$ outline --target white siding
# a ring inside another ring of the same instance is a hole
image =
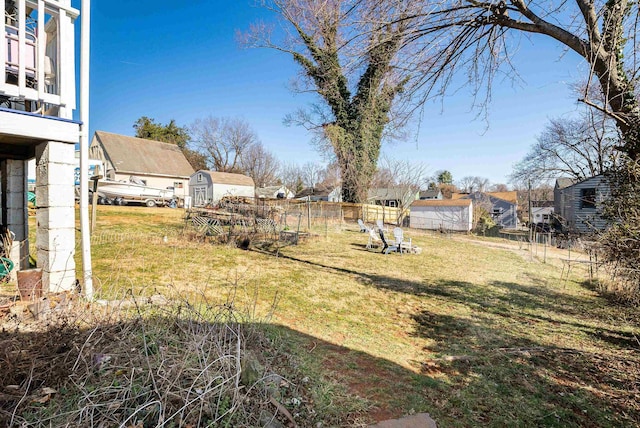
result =
[[[472,227],[472,210],[470,206],[412,206],[410,216],[410,227],[415,228],[435,230],[441,229],[457,231],[470,231]]]
[[[532,214],[531,218],[533,223],[539,223],[550,224],[551,217],[554,212],[554,207],[532,207]]]
[[[234,196],[254,198],[255,196],[255,188],[252,186],[246,186],[234,184],[223,184],[213,183],[213,203],[217,202],[221,199],[226,196]]]

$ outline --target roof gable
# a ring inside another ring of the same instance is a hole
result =
[[[517,204],[517,191],[507,191],[505,192],[484,192],[488,195],[508,202],[513,204]]]
[[[110,160],[116,172],[122,172],[143,174],[188,177],[193,173],[193,169],[178,146],[173,144],[127,136],[100,131],[96,131],[93,138],[99,143]]]
[[[578,180],[574,178],[565,177],[561,177],[556,179],[555,188],[559,189],[563,189],[577,183],[580,180]]]

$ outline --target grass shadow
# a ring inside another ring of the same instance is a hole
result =
[[[424,411],[428,405],[423,398],[427,388],[437,391],[441,383],[425,375],[420,375],[389,361],[343,347],[280,325],[262,323],[210,322],[203,311],[192,317],[180,310],[170,317],[153,310],[146,317],[99,323],[95,328],[67,322],[55,323],[40,331],[0,331],[0,359],[3,369],[0,375],[0,426],[85,426],[89,421],[96,426],[117,426],[128,421],[141,426],[155,426],[158,421],[168,422],[170,417],[177,422],[191,426],[209,426],[215,415],[223,414],[216,424],[263,426],[266,414],[283,426],[291,424],[293,415],[298,427],[335,426],[356,426],[402,416],[407,410],[404,406],[407,396]],[[396,392],[399,384],[406,385],[407,395],[398,400]],[[236,373],[240,380],[238,389],[232,388]],[[243,357],[236,359],[233,354],[241,349]],[[214,395],[208,392],[220,386]]]

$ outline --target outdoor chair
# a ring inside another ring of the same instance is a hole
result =
[[[368,232],[370,229],[363,221],[362,219],[358,219],[357,222],[360,228],[360,232]]]
[[[379,230],[386,232],[388,232],[388,230],[384,225],[383,221],[381,220],[376,220],[376,225]]]
[[[406,252],[410,252],[412,247],[411,238],[407,241],[404,240],[404,232],[401,227],[397,227],[393,229],[394,240],[394,244],[396,247],[396,251],[401,252],[399,253]]]
[[[393,231],[394,238],[394,242],[390,245],[388,251],[396,251],[401,253],[405,252],[406,253],[419,254],[423,251],[421,248],[412,244],[412,239],[405,240],[404,235],[404,231],[400,227],[396,227]]]
[[[383,242],[379,236],[378,236],[373,228],[369,228],[371,229],[368,229],[368,233],[369,237],[368,238],[368,242],[366,248],[369,249],[373,248],[375,245],[375,247],[379,247],[382,242]]]
[[[383,229],[378,228],[378,231],[379,237],[383,245],[382,251],[381,252],[385,254],[389,254],[389,252],[394,251],[398,250],[397,249],[393,244],[391,246],[387,241]]]

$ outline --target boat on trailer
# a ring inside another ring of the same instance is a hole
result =
[[[158,205],[168,205],[177,199],[174,194],[174,190],[170,188],[165,189],[155,188],[147,186],[140,180],[133,176],[127,181],[99,180],[98,183],[97,193],[102,203],[116,204],[123,205],[127,203],[142,203],[150,207]]]

